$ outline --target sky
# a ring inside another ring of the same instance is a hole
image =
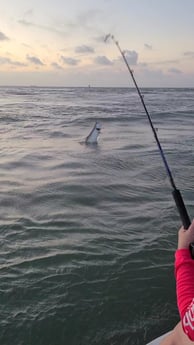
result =
[[[130,76],[117,47],[111,39],[104,43],[104,37],[108,34],[113,35],[120,45],[140,87],[194,87],[194,0],[64,0],[14,0],[10,1],[0,0],[0,85],[73,86],[97,86],[122,87],[133,86]]]

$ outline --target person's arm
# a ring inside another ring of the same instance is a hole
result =
[[[175,269],[176,283],[177,303],[181,319],[182,325],[184,331],[188,336],[190,340],[194,341],[194,261],[191,257],[189,248],[189,244],[194,241],[194,220],[188,230],[181,228],[179,231],[178,248],[175,254]]]

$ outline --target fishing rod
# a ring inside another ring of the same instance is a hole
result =
[[[113,35],[109,34],[104,38],[105,43],[108,39],[112,39],[112,40],[116,45],[125,63],[130,74],[141,101],[142,104],[146,114],[153,133],[163,162],[172,188],[172,194],[178,211],[184,228],[188,229],[191,223],[180,191],[178,190],[176,186],[170,169],[163,150],[157,134],[150,115],[148,111],[143,97],[135,79],[133,72],[129,65],[124,52],[121,49],[119,43],[115,39]],[[193,242],[190,246],[192,256],[194,259],[194,244]]]

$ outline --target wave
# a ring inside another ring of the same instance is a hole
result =
[[[2,308],[0,343],[5,344],[35,344],[47,345],[51,343],[85,344],[127,343],[134,344],[142,343],[142,336],[147,343],[158,331],[158,316],[163,330],[172,325],[178,317],[174,295],[173,258],[180,220],[172,198],[168,179],[145,113],[134,89],[116,88],[31,88],[0,88],[1,148],[0,152],[1,202],[0,238],[1,242],[0,277],[0,293]],[[193,151],[192,110],[193,105],[192,89],[153,89],[141,89],[177,185],[182,191],[189,213],[193,212],[193,196],[192,189],[193,167],[192,163]],[[102,130],[96,147],[87,147],[83,142],[96,119],[102,123]]]

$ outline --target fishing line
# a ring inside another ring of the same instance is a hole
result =
[[[151,117],[148,111],[143,97],[135,79],[133,72],[129,65],[126,57],[124,51],[121,50],[119,43],[115,39],[113,35],[109,34],[105,37],[104,41],[106,42],[110,39],[114,42],[118,49],[126,65],[134,84],[137,91],[142,104],[146,114],[153,133],[156,142],[160,153],[160,155],[164,164],[166,172],[168,176],[172,189],[172,194],[178,211],[183,225],[185,229],[188,229],[191,223],[180,191],[178,190],[176,186],[170,169],[163,150],[157,134],[153,124],[152,121]],[[190,244],[193,245],[193,253],[194,251],[194,244]]]

